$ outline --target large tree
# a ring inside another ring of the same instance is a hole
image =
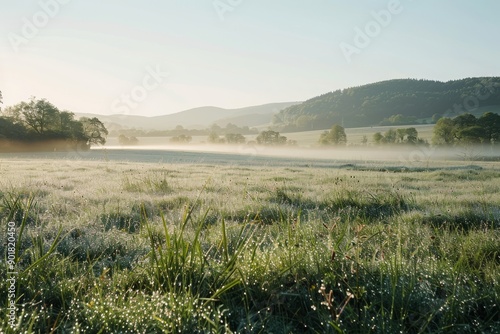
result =
[[[323,132],[320,136],[319,142],[324,145],[345,145],[347,142],[347,137],[345,131],[345,129],[341,126],[335,123],[329,131],[327,131]]]
[[[455,135],[456,129],[453,120],[449,118],[440,118],[434,127],[432,140],[433,144],[438,145],[452,145],[455,140]]]
[[[37,100],[33,97],[27,102],[21,102],[18,106],[19,111],[25,124],[39,135],[42,135],[50,130],[57,130],[59,118],[59,110],[51,103],[44,99]]]
[[[106,144],[106,138],[108,134],[108,131],[102,122],[96,117],[92,118],[83,117],[79,119],[83,126],[83,130],[86,137],[89,145],[95,144],[102,145]]]

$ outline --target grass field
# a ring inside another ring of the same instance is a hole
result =
[[[60,157],[5,155],[0,158],[0,250],[8,260],[10,237],[15,239],[15,275],[10,275],[9,261],[1,261],[0,302],[1,329],[6,333],[318,333],[497,333],[500,329],[500,168],[494,163],[433,162],[401,168],[392,162],[327,164],[321,165],[288,162],[218,163],[215,159],[158,161],[145,156],[143,163],[136,152],[132,162],[115,158],[64,159]],[[14,328],[9,327],[8,309],[11,291],[17,307]],[[10,221],[16,226],[14,234],[6,231]]]

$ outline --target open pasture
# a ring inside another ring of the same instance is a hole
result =
[[[160,332],[209,333],[343,333],[497,333],[500,327],[500,230],[500,169],[494,163],[427,162],[406,168],[392,162],[305,162],[291,159],[238,161],[227,163],[226,156],[205,154],[205,159],[160,161],[130,154],[128,161],[96,152],[93,159],[65,159],[60,155],[3,155],[0,161],[0,251],[7,255],[7,222],[16,223],[16,329],[9,330],[7,312],[7,262],[1,262],[0,296],[2,331],[21,333],[151,333]]]

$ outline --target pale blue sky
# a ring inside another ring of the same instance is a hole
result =
[[[398,0],[366,1],[315,0],[239,0],[136,0],[53,0],[19,1],[10,0],[0,3],[0,89],[4,97],[4,107],[33,97],[46,98],[61,108],[73,111],[106,114],[121,113],[151,116],[176,112],[190,108],[209,105],[231,108],[275,102],[304,100],[334,90],[394,78],[417,78],[447,80],[476,76],[500,76],[499,18],[500,4],[498,0],[469,1],[461,0],[400,0],[393,14],[381,24],[376,22],[371,12],[385,10]],[[356,27],[362,30],[373,27],[368,46],[355,45]],[[340,47],[342,42],[358,49],[348,61]],[[149,74],[154,68],[161,73],[157,82]],[[222,13],[214,7],[223,5],[230,9]],[[35,32],[26,27],[32,24],[37,28]]]

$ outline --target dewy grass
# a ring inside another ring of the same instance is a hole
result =
[[[0,250],[7,255],[6,228],[9,221],[15,222],[17,240],[16,325],[11,329],[6,312],[8,283],[3,275],[8,271],[4,260],[0,264],[0,327],[4,333],[231,333],[353,333],[496,333],[500,327],[500,269],[500,230],[500,178],[497,170],[488,164],[470,171],[465,167],[427,170],[415,168],[401,173],[387,172],[386,168],[328,169],[267,167],[263,169],[169,164],[167,174],[159,164],[84,162],[72,162],[73,166],[42,160],[37,161],[44,170],[57,172],[58,177],[50,180],[32,168],[30,162],[16,161],[3,163],[0,184]]]
[[[166,173],[161,173],[155,172],[147,175],[141,178],[134,177],[130,176],[124,176],[123,183],[123,187],[126,191],[133,192],[143,192],[164,193],[168,193],[172,190],[169,185]]]

